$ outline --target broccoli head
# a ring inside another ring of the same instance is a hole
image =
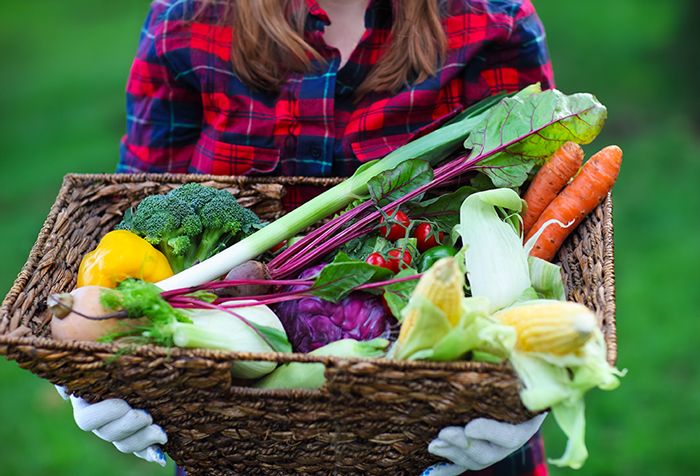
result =
[[[176,271],[184,270],[186,257],[192,246],[197,240],[203,229],[199,216],[189,204],[166,194],[146,197],[138,206],[117,228],[128,230],[142,237],[161,251],[168,259],[172,268]]]
[[[128,230],[142,237],[162,251],[169,261],[174,271],[178,272],[211,256],[226,247],[250,234],[260,227],[261,222],[253,212],[241,206],[231,193],[191,182],[182,186],[164,195],[154,195],[145,198],[135,210],[126,213],[124,219],[116,228]]]
[[[199,212],[203,227],[203,231],[196,256],[196,261],[205,260],[235,242],[253,233],[259,226],[261,222],[255,213],[241,206],[233,195],[223,190],[216,190],[215,196],[202,206]]]
[[[187,183],[171,191],[168,195],[188,203],[199,215],[201,209],[221,191],[211,187],[204,186],[198,183]]]

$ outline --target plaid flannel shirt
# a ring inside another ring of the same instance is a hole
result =
[[[127,131],[122,140],[118,172],[160,172],[229,175],[348,176],[362,163],[383,156],[420,135],[431,130],[476,101],[503,91],[515,91],[537,81],[545,88],[553,87],[552,71],[542,25],[530,0],[443,0],[443,23],[448,42],[446,59],[436,75],[420,83],[407,85],[397,93],[372,92],[357,102],[352,93],[381,58],[389,41],[392,20],[391,0],[372,0],[365,14],[366,31],[345,65],[341,69],[339,51],[323,43],[323,30],[330,20],[315,0],[306,0],[309,12],[304,37],[326,60],[311,73],[289,75],[278,93],[273,94],[252,90],[235,75],[230,64],[232,29],[220,23],[225,0],[206,8],[193,18],[201,6],[198,0],[155,0],[150,7],[127,85]],[[540,436],[510,457],[478,474],[497,476],[542,476],[547,474]],[[317,190],[299,188],[289,191],[286,204],[290,209],[314,195]]]
[[[193,14],[200,6],[198,0],[155,0],[147,19],[127,86],[127,132],[122,141],[119,172],[183,172],[225,175],[348,176],[363,162],[379,158],[434,127],[466,107],[487,96],[504,91],[514,91],[538,81],[546,88],[552,86],[552,74],[543,28],[530,0],[443,0],[444,26],[448,41],[447,59],[436,75],[418,84],[408,84],[397,93],[372,92],[358,102],[352,93],[381,58],[389,39],[392,20],[390,0],[372,0],[365,16],[366,30],[356,49],[341,69],[339,51],[324,44],[323,30],[330,20],[315,0],[307,0],[309,12],[305,38],[327,61],[310,74],[290,74],[277,95],[254,91],[241,82],[230,65],[232,30],[219,22],[225,1],[204,10],[194,21]]]

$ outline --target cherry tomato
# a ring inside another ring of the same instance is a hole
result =
[[[432,225],[428,223],[421,223],[416,228],[413,235],[417,240],[417,247],[421,253],[440,244],[444,241],[444,232],[438,232],[437,235],[433,232]]]
[[[411,264],[412,258],[411,253],[407,250],[403,251],[399,249],[391,249],[387,254],[387,267],[395,273]]]
[[[365,260],[368,264],[388,269],[386,260],[384,258],[381,254],[377,252],[373,252]]]
[[[380,229],[380,234],[385,238],[391,241],[395,241],[406,236],[406,230],[410,224],[410,220],[404,212],[400,211],[394,213],[394,210],[389,210],[388,214],[390,218],[391,227],[383,226]],[[379,223],[384,223],[384,217],[382,217]]]

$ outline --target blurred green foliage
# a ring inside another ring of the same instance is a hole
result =
[[[588,437],[590,459],[580,474],[610,476],[700,474],[700,460],[696,455],[700,440],[700,365],[694,359],[700,303],[697,278],[700,261],[700,222],[692,216],[700,207],[698,184],[700,177],[700,101],[694,87],[700,81],[700,31],[695,24],[700,15],[700,2],[636,0],[565,2],[557,0],[534,0],[548,31],[558,87],[566,92],[587,91],[595,93],[610,109],[610,120],[603,134],[588,151],[616,142],[625,149],[625,162],[615,193],[615,218],[618,306],[619,366],[630,368],[620,388],[613,393],[593,392],[588,400]],[[97,1],[71,0],[60,2],[40,0],[0,3],[0,158],[3,172],[0,176],[0,292],[8,289],[26,257],[60,185],[66,172],[110,172],[117,161],[118,143],[124,124],[123,88],[147,4],[146,0]],[[49,384],[0,359],[0,475],[119,475],[172,474],[172,468],[162,469],[117,452],[110,445],[78,430],[72,422],[69,405],[61,401]],[[563,451],[563,438],[550,421],[545,428],[547,446],[552,456]],[[575,474],[552,468],[553,475]]]

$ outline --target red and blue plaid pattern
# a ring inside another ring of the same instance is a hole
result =
[[[307,0],[310,12],[306,24],[306,39],[327,61],[310,74],[291,74],[277,95],[251,90],[233,73],[230,61],[232,30],[220,22],[226,1],[207,8],[193,20],[201,6],[197,0],[157,0],[152,3],[127,86],[127,132],[122,142],[119,172],[183,172],[227,175],[348,176],[363,162],[383,156],[471,104],[494,93],[517,90],[539,80],[545,88],[552,86],[552,75],[543,28],[530,0],[453,0],[444,2],[444,25],[449,44],[447,58],[436,76],[418,84],[408,84],[396,94],[372,92],[357,102],[352,93],[381,58],[389,39],[392,17],[390,0],[372,0],[366,14],[366,32],[345,66],[339,69],[339,52],[324,43],[322,33],[329,20],[315,0]]]

